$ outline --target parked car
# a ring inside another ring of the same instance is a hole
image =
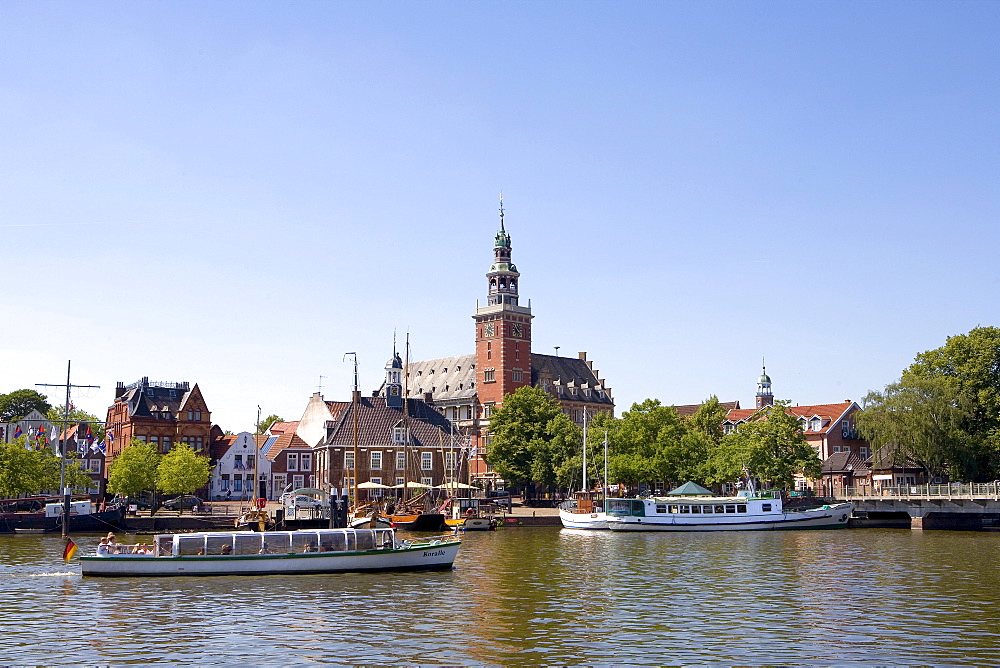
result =
[[[163,503],[163,507],[169,510],[176,510],[193,509],[197,508],[203,503],[202,500],[197,497],[190,495],[183,495],[168,500]]]
[[[150,510],[152,507],[151,501],[147,498],[143,497],[129,497],[118,495],[111,501],[111,505],[116,506],[123,506],[126,508],[130,508],[131,506],[135,506],[137,510]]]

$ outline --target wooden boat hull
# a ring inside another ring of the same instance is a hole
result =
[[[790,511],[769,515],[720,516],[710,518],[687,515],[671,515],[659,517],[648,517],[608,516],[608,528],[613,531],[633,532],[644,531],[743,531],[846,528],[854,506],[848,502],[818,509],[799,511]]]
[[[590,513],[572,512],[564,509],[560,509],[559,514],[560,520],[564,528],[579,529],[606,530],[609,528],[608,523],[608,518],[604,512],[594,512]]]
[[[414,531],[439,532],[448,530],[444,514],[440,513],[424,513],[414,516],[392,516],[393,527],[409,531]]]

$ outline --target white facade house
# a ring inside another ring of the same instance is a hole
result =
[[[249,432],[242,432],[234,436],[226,437],[233,440],[227,450],[219,456],[209,482],[209,499],[214,500],[233,500],[244,501],[260,496],[266,496],[270,490],[271,462],[263,454],[266,449],[257,446],[254,435]],[[267,437],[261,437],[261,446],[265,445]]]

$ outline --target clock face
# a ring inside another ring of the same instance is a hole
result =
[[[494,323],[490,322],[485,325],[484,331],[486,337],[490,337],[494,336],[495,332],[495,328]]]
[[[512,332],[513,336],[518,338],[522,337],[523,333],[522,325],[519,323],[514,323],[512,326]]]

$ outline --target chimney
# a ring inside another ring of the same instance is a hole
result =
[[[578,358],[585,361],[587,360],[587,353],[584,351],[580,352],[578,352]]]
[[[424,402],[428,404],[429,405],[433,405],[433,401],[432,392],[425,392],[423,396],[424,400]]]
[[[115,392],[115,397],[116,399],[122,396],[125,392],[125,386],[123,381],[118,381],[116,385]]]
[[[352,401],[355,402],[360,402],[361,398],[361,394],[360,390],[356,390],[352,391]]]

